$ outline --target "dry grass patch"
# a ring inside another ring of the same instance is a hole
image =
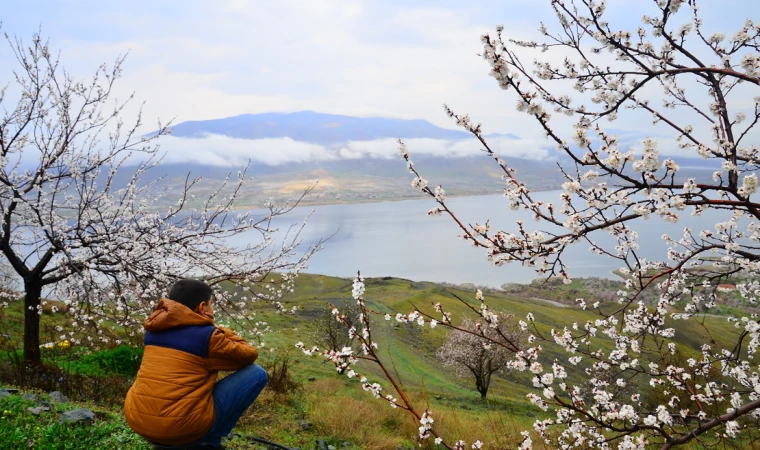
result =
[[[521,431],[532,428],[524,423],[511,417],[509,413],[502,411],[490,411],[486,410],[472,411],[464,411],[460,409],[447,407],[438,407],[434,416],[437,428],[444,438],[451,442],[461,439],[470,444],[478,440],[484,443],[484,448],[495,449],[515,449],[523,440]],[[544,444],[533,434],[533,449],[549,450],[553,448]]]
[[[377,400],[373,399],[361,400],[343,396],[337,397],[331,397],[323,395],[315,395],[310,400],[311,405],[309,415],[315,426],[324,434],[352,441],[361,448],[369,450],[395,450],[404,444],[404,437],[410,438],[417,433],[417,427],[412,418],[407,412],[391,408],[385,400]]]
[[[372,450],[397,450],[406,440],[407,444],[417,435],[419,425],[410,413],[402,410],[391,408],[386,401],[370,398],[356,398],[335,394],[343,384],[337,379],[318,380],[309,386],[309,416],[321,433],[355,442],[360,448]],[[517,447],[522,440],[520,432],[531,427],[512,417],[507,412],[482,410],[467,411],[452,407],[436,406],[432,408],[435,421],[435,428],[450,444],[462,438],[469,445],[478,440],[484,443],[486,448],[495,449],[512,449]],[[427,403],[423,394],[410,394],[413,403],[423,409]],[[534,449],[548,450],[552,447],[544,445],[533,435]],[[422,448],[436,448],[430,440]]]
[[[316,380],[305,385],[305,389],[311,394],[324,395],[333,395],[340,390],[343,386],[342,380],[336,377],[329,377],[331,378],[320,379]]]

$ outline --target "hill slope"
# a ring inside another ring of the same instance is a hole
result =
[[[333,364],[320,357],[306,357],[293,347],[299,341],[312,345],[316,317],[328,313],[327,306],[331,303],[341,307],[351,299],[351,280],[303,273],[297,281],[295,290],[283,299],[286,305],[300,307],[295,314],[277,314],[264,303],[255,304],[256,320],[266,322],[275,331],[265,334],[266,347],[276,347],[274,353],[261,349],[259,363],[271,369],[278,362],[287,361],[289,374],[304,386],[300,390],[279,397],[270,386],[241,423],[238,430],[282,443],[303,448],[314,448],[315,438],[329,438],[336,446],[347,440],[355,445],[345,448],[386,449],[410,448],[408,437],[413,435],[418,425],[404,411],[392,409],[363,390],[357,381],[336,373]],[[381,315],[373,315],[373,337],[379,344],[379,354],[417,405],[434,411],[437,425],[447,438],[480,439],[490,448],[515,448],[521,439],[519,432],[530,428],[533,421],[547,415],[527,402],[525,395],[532,389],[528,374],[494,378],[486,403],[481,401],[471,380],[457,378],[434,357],[448,330],[384,321]],[[474,287],[452,286],[393,278],[366,279],[366,301],[370,308],[381,313],[411,312],[413,305],[434,314],[432,302],[441,302],[457,323],[469,310],[451,294],[474,301]],[[597,317],[593,313],[568,305],[561,306],[502,291],[485,292],[487,301],[494,310],[508,312],[522,319],[531,311],[542,334]],[[13,409],[13,414],[0,430],[0,448],[26,448],[34,425],[43,429],[33,437],[39,448],[73,448],[56,445],[68,430],[54,424],[55,416],[36,418],[25,412],[30,403],[18,402],[0,409]],[[714,335],[709,337],[697,319],[674,323],[681,345],[694,352],[712,337],[723,344],[738,332],[725,318],[704,317]],[[97,444],[88,448],[115,448],[98,444],[109,441],[111,433],[123,440],[121,448],[142,449],[145,445],[123,424],[117,405],[115,413],[103,412],[96,422],[98,429],[112,432],[90,435]],[[573,284],[543,287],[543,292],[531,291],[530,295],[546,295],[557,300],[582,296],[589,300],[594,298],[584,287],[582,280],[575,280]],[[13,302],[0,319],[5,332],[20,337],[24,310],[20,302]],[[384,386],[384,394],[393,390],[373,363],[362,361],[355,369]],[[541,361],[565,360],[569,355],[546,343]],[[64,314],[43,314],[43,326],[59,325]],[[570,382],[585,374],[576,368],[570,374]],[[238,446],[227,444],[229,448],[251,448],[250,444]],[[87,430],[78,429],[80,435],[71,439],[87,436]],[[224,323],[223,313],[219,311],[219,321]],[[303,427],[304,419],[314,427]]]

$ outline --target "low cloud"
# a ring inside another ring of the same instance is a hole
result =
[[[475,139],[461,140],[444,140],[424,138],[404,140],[412,156],[416,154],[445,157],[465,157],[479,155],[483,153],[484,146]],[[548,159],[549,153],[546,149],[541,149],[538,143],[530,139],[515,139],[504,137],[495,137],[486,139],[489,147],[503,157],[513,157],[536,160]],[[341,156],[359,158],[363,157],[386,158],[396,157],[398,145],[395,139],[379,139],[381,140],[351,142],[346,146],[341,148]]]
[[[323,161],[343,159],[357,159],[366,158],[389,159],[398,157],[398,145],[396,139],[383,139],[368,141],[352,141],[344,145],[327,146],[299,141],[287,138],[257,139],[253,140],[210,134],[202,138],[184,138],[169,136],[160,138],[161,153],[164,154],[164,162],[173,163],[195,163],[216,166],[240,166],[249,161],[271,165],[277,165],[294,162]],[[475,139],[461,140],[446,140],[422,138],[404,140],[411,154],[452,158],[482,155],[483,145]],[[491,149],[503,157],[512,157],[535,160],[547,160],[551,152],[532,139],[514,139],[506,137],[493,137],[486,140]]]
[[[241,166],[250,161],[272,165],[276,165],[292,162],[304,162],[318,160],[330,160],[339,158],[335,153],[320,145],[297,141],[289,138],[280,138],[249,140],[210,134],[202,138],[195,139],[167,136],[160,138],[161,152],[165,154],[163,162],[174,163],[196,163],[217,166]]]

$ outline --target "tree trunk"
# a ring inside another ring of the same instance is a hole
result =
[[[41,298],[42,286],[34,282],[30,283],[25,282],[24,319],[24,361],[28,362],[41,363],[40,341],[39,343],[40,316],[38,312],[38,307],[40,304]]]
[[[490,383],[490,380],[484,376],[476,378],[476,387],[481,396],[481,401],[486,399]]]

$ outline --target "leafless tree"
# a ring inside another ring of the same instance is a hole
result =
[[[312,334],[313,341],[322,348],[330,350],[340,350],[346,347],[350,347],[355,343],[346,332],[346,325],[350,328],[357,328],[360,324],[360,317],[362,313],[358,305],[354,303],[348,302],[341,309],[345,322],[337,321],[333,312],[333,308],[326,306],[321,310],[313,323],[315,330]]]

